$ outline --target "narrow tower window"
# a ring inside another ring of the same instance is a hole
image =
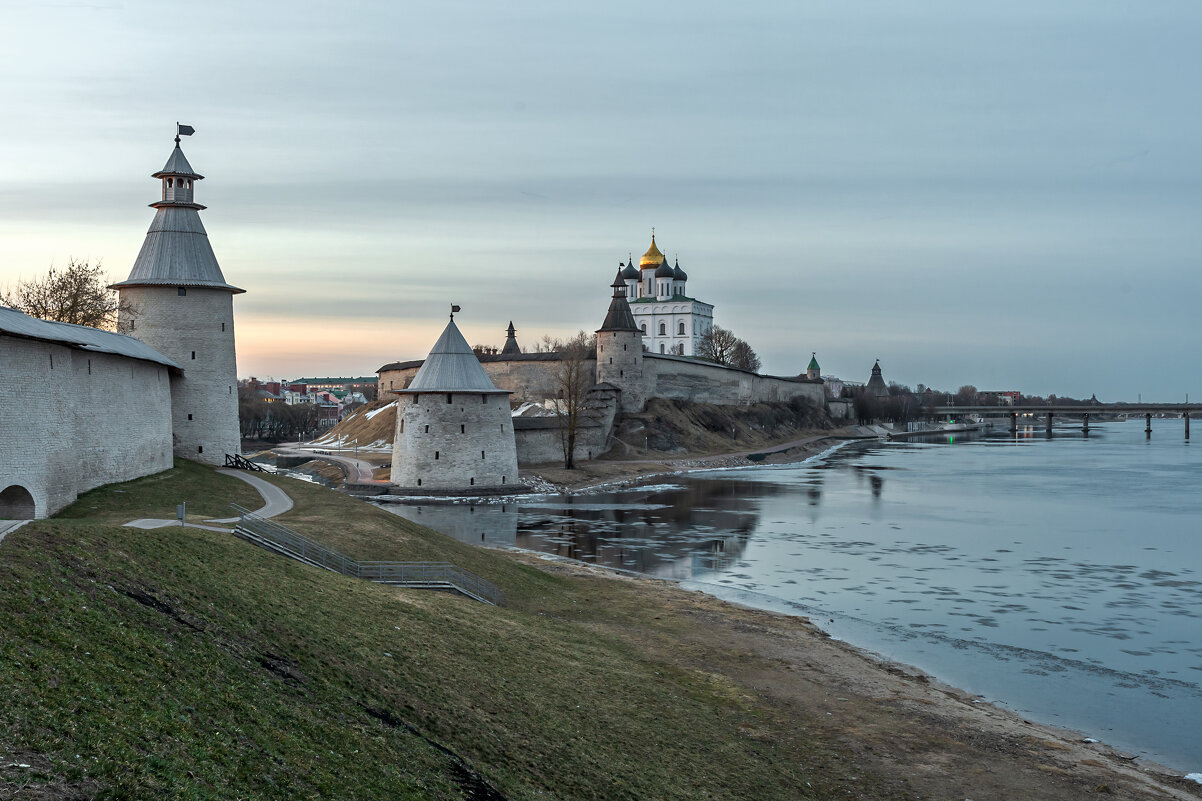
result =
[[[481,453],[481,458],[484,459],[485,457],[485,451],[482,450]]]
[[[453,397],[451,393],[447,393],[447,403],[450,404],[453,402]]]
[[[460,427],[461,429],[461,434],[464,433],[465,433],[465,425],[463,424],[462,423]]]
[[[187,291],[186,287],[179,287],[177,291],[178,296],[186,296],[187,292]]]
[[[435,455],[434,456],[435,460],[439,460],[440,456],[440,452],[439,451],[435,451]]]
[[[191,359],[194,360],[196,359],[196,353],[197,352],[193,351],[191,353]]]
[[[429,425],[425,425],[424,429],[424,433],[429,433]]]

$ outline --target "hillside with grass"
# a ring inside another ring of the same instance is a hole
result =
[[[241,483],[185,462],[173,472],[88,493],[57,519],[26,526],[4,543],[0,568],[0,687],[8,703],[0,713],[0,751],[29,769],[0,769],[0,798],[23,781],[46,797],[161,798],[802,798],[811,794],[796,754],[817,749],[797,732],[770,739],[741,732],[761,729],[773,715],[724,681],[651,657],[605,629],[635,601],[622,583],[558,577],[487,551],[474,549],[327,490],[289,482],[298,506],[285,522],[361,559],[448,559],[504,587],[508,606],[499,609],[448,594],[396,589],[331,574],[266,552],[224,533],[177,527],[147,531],[119,527],[120,521],[161,513],[185,495],[205,514],[224,514],[226,498],[247,502]]]
[[[871,799],[964,798],[1090,799],[1103,787],[1130,799],[1188,796],[1117,759],[1083,758],[1071,743],[893,667],[886,669],[818,633],[806,620],[739,608],[661,581],[615,577],[590,567],[471,547],[331,490],[270,475],[296,502],[278,521],[357,559],[450,561],[502,587],[507,605],[498,608],[449,593],[387,587],[297,563],[219,531],[179,527],[145,530],[120,526],[134,517],[169,517],[183,499],[196,519],[228,515],[230,502],[258,506],[247,484],[183,460],[165,473],[89,492],[55,519],[25,525],[0,546],[0,798],[61,799],[606,799]]]

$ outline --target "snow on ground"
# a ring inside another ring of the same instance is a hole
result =
[[[387,409],[395,407],[397,402],[394,401],[384,406],[374,410],[366,413],[366,419],[369,420],[373,419],[376,415],[386,410]]]

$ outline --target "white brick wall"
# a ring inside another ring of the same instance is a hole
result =
[[[508,395],[458,392],[450,394],[451,402],[447,403],[448,393],[403,394],[398,397],[397,429],[395,433],[391,481],[400,486],[427,489],[457,489],[490,488],[517,484],[518,473],[515,441]]]
[[[24,487],[34,497],[36,517],[45,517],[73,502],[78,494],[103,484],[125,481],[172,467],[171,441],[170,384],[166,366],[120,356],[72,349],[47,342],[0,336],[0,395],[8,400],[0,414],[0,492],[13,485]],[[16,406],[16,398],[35,399]]]
[[[172,403],[174,452],[181,457],[214,464],[223,464],[225,454],[239,454],[240,439],[232,294],[224,290],[188,287],[184,296],[179,295],[177,287],[129,287],[120,289],[121,297],[134,305],[134,313],[119,320],[120,330],[140,339],[180,365],[185,375],[172,379]]]

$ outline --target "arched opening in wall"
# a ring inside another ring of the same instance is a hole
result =
[[[662,335],[666,335],[666,324],[661,322],[659,326],[659,333],[662,337]]]
[[[685,334],[685,324],[683,321],[678,324],[678,334],[683,335]]]
[[[27,489],[18,485],[12,485],[0,492],[0,519],[34,519],[36,511],[36,505],[33,497]]]

